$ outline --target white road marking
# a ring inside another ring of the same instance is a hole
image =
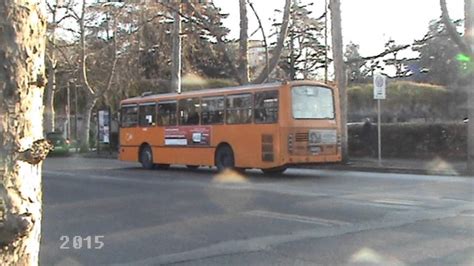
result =
[[[390,205],[394,205],[411,206],[416,206],[420,204],[419,202],[407,200],[395,199],[377,199],[372,201],[372,202],[381,204]]]
[[[244,214],[253,216],[277,219],[295,222],[314,224],[325,226],[346,226],[352,224],[347,222],[336,220],[331,220],[315,217],[304,216],[298,215],[281,213],[277,212],[273,212],[261,210],[253,210],[244,213]]]

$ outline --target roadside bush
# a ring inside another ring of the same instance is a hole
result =
[[[420,120],[424,121],[435,122],[451,120],[455,120],[459,121],[466,116],[466,111],[464,107],[465,101],[461,91],[452,89],[449,90],[442,86],[404,81],[396,81],[388,84],[387,89],[387,99],[382,101],[382,122],[404,122]],[[373,84],[360,84],[348,88],[348,121],[353,122],[359,122],[368,117],[373,119],[377,116],[376,109],[376,102],[373,98]]]
[[[386,157],[412,158],[419,157],[424,158],[441,157],[446,159],[461,158],[466,158],[467,150],[467,124],[459,123],[398,123],[394,124],[382,124],[382,155]],[[375,156],[377,149],[377,127],[374,123],[369,131],[363,132],[363,125],[359,124],[353,124],[348,127],[349,151],[349,156]]]

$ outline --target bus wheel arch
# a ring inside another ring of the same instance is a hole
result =
[[[148,143],[142,143],[140,146],[138,154],[139,158],[139,162],[141,163],[143,168],[148,169],[152,169],[154,166],[153,159],[153,155],[151,147]]]
[[[215,151],[215,154],[214,163],[218,170],[218,171],[222,171],[225,169],[231,169],[235,168],[235,158],[233,150],[230,144],[223,142],[218,145]]]

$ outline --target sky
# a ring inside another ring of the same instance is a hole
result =
[[[384,50],[384,44],[391,38],[398,44],[410,44],[416,39],[422,39],[428,29],[429,22],[439,17],[441,13],[438,0],[341,0],[342,20],[342,29],[344,46],[350,42],[360,45],[360,52],[363,57],[378,54]],[[271,18],[276,16],[277,20],[281,21],[282,14],[275,14],[274,9],[283,9],[285,0],[251,0],[255,7],[264,25],[265,31],[269,32],[271,25]],[[231,29],[231,38],[237,39],[239,35],[239,11],[238,0],[214,0],[215,5],[221,8],[224,13],[229,13],[229,17],[224,21],[224,25]],[[464,0],[447,0],[448,10],[452,19],[460,19],[464,17]],[[313,3],[311,9],[315,17],[319,17],[324,11],[324,0],[302,0],[302,3]],[[248,7],[249,27],[249,34],[256,30],[258,25],[252,11]],[[253,39],[258,39],[261,35],[257,33]]]

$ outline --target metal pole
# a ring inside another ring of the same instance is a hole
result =
[[[325,64],[324,68],[325,72],[324,76],[325,84],[327,84],[328,80],[328,48],[327,50],[328,42],[328,29],[327,31],[328,21],[327,17],[328,13],[328,8],[327,0],[325,0],[325,18],[324,25],[325,47]]]
[[[77,132],[78,116],[78,109],[77,94],[77,90],[78,88],[76,82],[74,84],[74,88],[75,96],[74,94],[75,100],[74,98],[75,104],[75,113],[74,120],[75,118],[74,131],[75,147],[75,151],[77,154],[78,150],[78,136]]]
[[[378,130],[378,165],[381,166],[382,164],[381,146],[381,101],[379,98],[377,101],[377,106],[378,112],[377,110],[378,116],[377,124]]]
[[[67,88],[67,102],[66,107],[67,105],[66,119],[67,123],[66,132],[67,130],[66,135],[67,139],[71,140],[71,133],[70,135],[71,128],[70,123],[71,125],[70,112],[71,114],[70,96],[70,87],[71,83],[72,82],[68,81]]]
[[[100,138],[99,140],[100,134],[100,125],[99,110],[97,110],[96,115],[97,130],[96,141],[96,148],[97,154],[100,154]]]

